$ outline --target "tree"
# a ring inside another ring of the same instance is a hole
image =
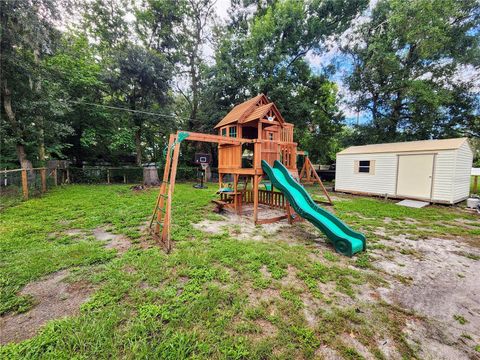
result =
[[[57,143],[55,149],[51,150],[59,157],[68,156],[77,166],[81,167],[85,161],[105,160],[108,155],[108,146],[114,128],[116,128],[114,118],[111,114],[101,107],[92,106],[91,104],[101,104],[107,87],[101,78],[101,65],[96,59],[96,53],[90,45],[86,36],[73,33],[65,33],[54,55],[47,60],[47,70],[54,75],[65,93],[62,99],[68,106],[70,110],[60,117],[59,121],[73,129],[72,133],[63,142]]]
[[[127,104],[128,109],[132,110],[130,116],[134,137],[136,153],[136,164],[140,166],[142,163],[142,158],[143,148],[142,144],[144,131],[148,126],[146,123],[150,121],[158,121],[163,123],[168,126],[168,121],[163,118],[159,120],[153,118],[149,115],[142,114],[141,110],[158,110],[169,102],[169,84],[172,74],[171,66],[161,55],[152,51],[136,45],[129,44],[129,46],[116,51],[114,60],[115,68],[107,74],[106,81],[109,85],[115,100],[114,104],[121,105]]]
[[[474,66],[479,54],[479,39],[474,29],[478,28],[480,17],[480,8],[477,1],[472,0],[462,1],[448,0],[444,1],[422,0],[416,1],[384,0],[379,2],[373,10],[370,20],[357,28],[344,50],[353,59],[354,67],[352,74],[347,77],[347,84],[355,99],[351,105],[370,114],[371,122],[362,128],[369,134],[367,142],[380,142],[454,136],[463,131],[473,120],[476,104],[476,96],[469,91],[472,87],[470,83],[457,81],[455,75],[463,66]]]
[[[202,56],[202,48],[206,43],[208,34],[207,32],[209,24],[213,18],[213,13],[214,0],[186,0],[184,3],[184,9],[180,29],[178,41],[179,47],[179,58],[181,66],[186,69],[190,83],[189,90],[187,94],[178,88],[188,103],[190,108],[189,116],[189,129],[194,129],[198,127],[198,116],[200,97],[204,79],[203,75],[204,59]]]
[[[173,68],[170,52],[174,44],[172,40],[172,30],[175,23],[176,11],[173,0],[148,1],[145,8],[130,8],[129,1],[119,0],[93,0],[85,5],[84,14],[84,23],[90,34],[95,37],[97,50],[101,56],[102,78],[107,85],[106,89],[108,104],[120,108],[130,110],[119,117],[125,121],[120,127],[122,131],[122,136],[116,136],[115,145],[125,144],[125,134],[130,133],[135,151],[135,161],[137,165],[141,165],[144,158],[146,140],[153,138],[149,136],[145,137],[145,130],[171,128],[171,121],[165,121],[166,118],[156,118],[145,113],[163,110],[168,105],[171,95],[169,91],[173,74]],[[127,22],[125,15],[134,10],[136,17],[132,20]],[[153,148],[153,143],[148,147]]]
[[[251,19],[238,10],[232,14],[232,21],[233,26],[216,30],[216,42],[215,65],[210,71],[208,91],[211,99],[216,99],[216,104],[210,107],[223,110],[224,114],[233,105],[259,93],[263,93],[276,103],[285,118],[296,125],[296,134],[302,148],[311,152],[314,160],[326,161],[331,154],[334,142],[333,135],[342,121],[342,117],[337,108],[336,88],[325,75],[314,76],[305,56],[313,51],[322,52],[327,39],[344,31],[350,22],[366,5],[366,1],[317,1],[307,2],[289,0],[285,1],[272,1],[270,6],[263,7],[257,4],[256,11]],[[241,5],[237,1],[236,8]]]
[[[0,21],[1,25],[0,58],[2,70],[0,74],[2,101],[2,113],[7,121],[2,124],[2,130],[14,143],[18,160],[22,167],[30,167],[32,158],[28,156],[27,148],[32,149],[37,148],[38,160],[43,161],[45,157],[45,139],[49,137],[56,140],[68,130],[55,121],[58,114],[65,110],[58,100],[62,93],[55,81],[45,69],[45,60],[53,50],[59,33],[54,26],[54,22],[58,17],[59,1],[51,0],[21,0],[12,2],[0,1]]]

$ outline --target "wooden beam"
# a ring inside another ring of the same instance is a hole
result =
[[[254,141],[253,139],[235,138],[228,137],[217,135],[207,134],[192,132],[178,131],[177,134],[182,133],[187,133],[190,135],[184,139],[190,141],[210,142],[211,143],[228,144],[236,145],[244,143],[253,143]]]
[[[152,222],[156,213],[157,217],[157,221],[155,227],[154,233],[158,235],[160,228],[160,224],[162,220],[163,214],[162,212],[164,208],[165,197],[164,196],[166,192],[167,188],[167,183],[169,175],[170,166],[171,162],[170,151],[175,139],[175,135],[171,134],[169,138],[166,157],[166,161],[163,174],[162,183],[160,184],[159,193],[153,215]]]
[[[267,224],[277,222],[288,218],[288,216],[286,215],[281,215],[283,216],[279,216],[267,219],[261,219],[257,220],[256,224]]]
[[[162,239],[166,247],[166,251],[169,252],[171,249],[171,243],[170,239],[171,229],[171,223],[172,213],[171,215],[172,200],[174,192],[177,168],[180,151],[180,143],[176,142],[172,159],[172,164],[170,174],[170,178],[168,190],[167,204],[165,214],[165,219],[162,234]]]

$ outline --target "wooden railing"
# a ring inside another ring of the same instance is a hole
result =
[[[285,209],[287,205],[287,202],[282,192],[275,192],[264,190],[259,190],[259,204],[270,206],[274,208],[278,208]],[[249,203],[253,203],[253,194],[252,190],[244,190],[242,196],[242,203],[246,204]],[[220,200],[223,201],[228,202],[232,199],[228,192],[226,193],[220,193]]]
[[[285,124],[280,130],[280,141],[289,143],[293,142],[293,124]]]
[[[296,169],[296,144],[292,143],[288,144],[280,144],[280,161],[289,169]]]

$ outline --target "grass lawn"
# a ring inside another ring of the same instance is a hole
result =
[[[196,190],[189,184],[178,184],[175,189],[173,235],[174,249],[169,256],[155,246],[143,230],[156,198],[156,190],[134,191],[123,185],[91,186],[72,185],[56,189],[43,196],[4,210],[0,214],[0,313],[5,317],[20,316],[38,306],[38,300],[20,291],[27,285],[63,269],[69,270],[65,281],[70,284],[88,284],[92,291],[73,316],[49,321],[33,338],[0,346],[0,358],[65,358],[260,359],[275,358],[282,359],[327,357],[329,350],[346,359],[363,359],[366,353],[378,358],[390,358],[383,342],[387,340],[397,355],[404,358],[421,357],[421,348],[408,339],[404,330],[409,322],[423,320],[421,315],[376,297],[372,300],[367,295],[376,289],[410,282],[407,276],[388,274],[376,265],[380,254],[392,254],[398,251],[400,256],[421,256],[416,249],[399,249],[394,238],[407,234],[415,241],[439,237],[445,239],[462,238],[478,244],[480,237],[480,223],[477,216],[451,207],[433,206],[423,209],[410,209],[377,199],[336,195],[334,212],[354,229],[363,231],[367,236],[369,251],[351,259],[337,255],[317,231],[306,222],[284,227],[260,240],[237,239],[234,234],[243,229],[225,229],[215,233],[206,232],[193,225],[202,221],[219,221],[223,218],[211,212],[215,189]],[[93,235],[99,230],[127,237],[131,245],[126,251],[110,248]],[[476,335],[465,330],[465,346],[473,352],[480,342]],[[463,252],[462,260],[478,262],[473,252]],[[317,188],[309,189],[320,196]]]

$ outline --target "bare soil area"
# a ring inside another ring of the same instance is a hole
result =
[[[381,275],[388,285],[376,288],[355,288],[358,293],[355,299],[336,292],[335,288],[322,288],[320,292],[327,294],[346,306],[354,306],[356,302],[374,305],[382,301],[415,314],[410,317],[402,331],[411,347],[416,350],[421,359],[480,359],[480,355],[474,348],[480,341],[480,246],[473,246],[464,239],[442,239],[434,238],[414,240],[405,235],[395,237],[387,236],[382,228],[375,232],[381,238],[380,245],[386,245],[385,249],[368,250],[374,268],[369,270]],[[255,226],[248,213],[240,216],[225,212],[219,221],[206,220],[194,225],[198,229],[213,233],[226,232],[240,240],[270,241],[274,240],[310,242],[318,246],[318,250],[325,250],[329,246],[321,234],[307,222],[290,226],[286,220],[277,223]],[[318,325],[315,315],[320,305],[317,300],[310,297],[302,297],[304,316],[309,326],[314,327]],[[377,346],[387,359],[401,359],[394,340],[385,338]],[[273,289],[249,292],[249,299],[252,304],[270,301],[279,296]],[[342,342],[353,348],[366,359],[374,358],[367,348],[349,334],[343,334]],[[318,356],[328,359],[342,358],[334,349],[323,347],[316,352]],[[287,277],[282,280],[282,285],[296,287],[297,281],[294,270],[289,268]],[[266,213],[271,210],[267,208],[262,211],[262,217],[271,217],[278,216],[278,212]],[[265,278],[270,278],[267,270],[264,266],[260,271]],[[317,260],[317,255],[312,254],[312,261]]]
[[[480,262],[477,258],[480,254],[479,250],[460,241],[449,239],[434,239],[411,240],[404,236],[399,236],[383,243],[389,246],[389,250],[375,250],[370,253],[378,260],[373,263],[387,275],[390,284],[389,288],[379,288],[378,291],[382,299],[392,304],[398,305],[419,315],[424,321],[411,321],[405,330],[408,337],[418,349],[424,359],[445,359],[480,358],[479,354],[472,349],[480,342]]]
[[[25,288],[21,290],[20,294],[32,296],[36,304],[30,311],[20,314],[10,314],[0,319],[0,344],[6,344],[10,342],[18,342],[32,337],[47,321],[77,314],[81,304],[87,300],[94,289],[90,284],[83,282],[69,283],[65,281],[69,274],[69,270],[62,270],[38,281],[28,284]]]

